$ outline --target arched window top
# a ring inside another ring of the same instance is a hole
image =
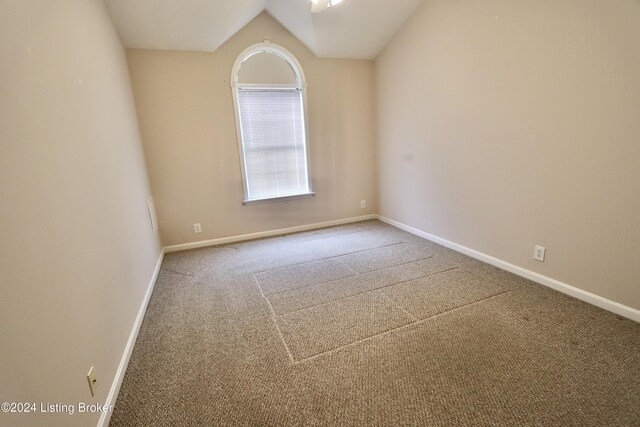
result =
[[[240,85],[283,85],[292,86],[302,89],[306,88],[306,80],[301,66],[293,54],[283,47],[269,42],[255,44],[244,50],[238,57],[232,69],[231,84],[234,88]]]
[[[279,56],[268,52],[259,52],[252,55],[243,61],[238,72],[237,80],[238,84],[285,85],[294,85],[298,86],[298,77],[289,63]]]
[[[312,196],[308,157],[306,111],[306,82],[301,66],[293,55],[283,47],[269,43],[261,43],[250,46],[239,55],[232,69],[231,84],[233,94],[243,183],[245,204]]]

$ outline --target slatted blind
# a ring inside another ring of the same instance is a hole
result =
[[[237,92],[240,123],[245,169],[248,201],[301,194],[310,192],[308,179],[302,94],[299,89],[274,89],[238,88]]]

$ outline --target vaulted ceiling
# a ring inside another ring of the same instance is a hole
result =
[[[332,58],[349,58],[374,59],[410,16],[424,0],[347,0],[321,13],[311,14],[311,0],[104,0],[125,47],[136,48],[213,52],[260,13],[265,10],[286,28],[319,57]]]

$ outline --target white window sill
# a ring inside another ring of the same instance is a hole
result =
[[[267,203],[297,199],[314,197],[317,194],[314,192],[310,192],[308,193],[304,193],[285,196],[281,196],[268,198],[256,199],[244,200],[242,205],[249,205]]]

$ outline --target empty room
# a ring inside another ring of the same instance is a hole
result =
[[[0,0],[0,426],[31,426],[640,426],[640,0]]]

